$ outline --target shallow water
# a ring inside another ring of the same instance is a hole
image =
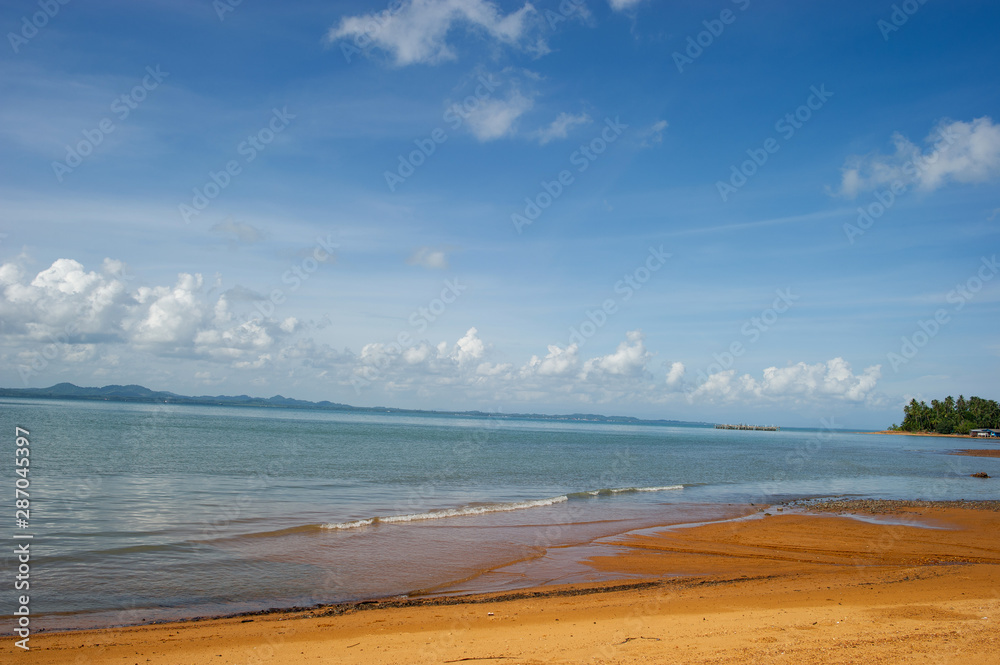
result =
[[[1000,460],[943,455],[942,451],[963,446],[963,440],[801,430],[767,432],[715,430],[711,428],[246,408],[0,399],[7,459],[13,458],[15,424],[31,431],[32,611],[48,629],[127,623],[422,592],[451,588],[484,590],[514,586],[511,562],[537,560],[542,553],[647,526],[722,518],[734,510],[729,504],[765,503],[801,497],[854,495],[888,498],[991,499],[990,484],[966,477],[975,470],[1000,476]],[[551,581],[587,574],[563,555],[566,565],[552,573]],[[13,502],[13,480],[0,490],[8,506]],[[4,554],[5,573],[13,575],[13,556]]]

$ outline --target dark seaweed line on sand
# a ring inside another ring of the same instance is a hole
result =
[[[548,590],[530,590],[506,593],[430,598],[401,598],[344,602],[340,603],[278,608],[207,617],[197,617],[181,621],[196,621],[304,613],[300,618],[328,617],[370,610],[435,606],[472,605],[541,598],[578,596],[655,588],[668,586],[680,589],[714,586],[724,584],[775,579],[776,575],[744,576],[722,579],[703,579],[695,581],[685,581],[674,579],[636,582],[623,584]]]
[[[1000,511],[1000,500],[965,500],[943,501],[909,500],[855,499],[848,500],[825,500],[814,502],[808,500],[792,502],[788,504],[818,512],[859,512],[875,514],[889,514],[901,512],[905,508],[948,508],[992,511],[996,512]]]

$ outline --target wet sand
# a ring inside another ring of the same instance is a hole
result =
[[[991,457],[996,458],[1000,457],[1000,449],[966,449],[952,452],[951,454],[957,455],[981,457]]]
[[[415,663],[492,662],[515,663],[712,663],[783,662],[800,664],[921,662],[974,664],[1000,662],[1000,511],[996,502],[941,506],[924,502],[878,502],[877,506],[859,502],[842,502],[814,512],[776,507],[747,519],[696,526],[646,529],[620,538],[613,550],[587,559],[594,571],[628,575],[636,580],[540,588],[502,594],[386,601],[192,622],[106,630],[32,635],[32,663]],[[12,638],[6,638],[4,652],[14,651]]]

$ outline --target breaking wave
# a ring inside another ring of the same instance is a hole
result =
[[[544,507],[566,502],[572,499],[583,499],[600,496],[608,496],[633,493],[681,490],[684,485],[673,485],[669,486],[609,488],[573,493],[542,499],[511,502],[482,504],[436,510],[421,513],[380,516],[343,522],[323,524],[320,528],[336,530],[348,530],[383,524],[401,523],[515,511]]]

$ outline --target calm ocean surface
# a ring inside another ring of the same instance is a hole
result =
[[[993,499],[992,484],[967,478],[975,470],[1000,476],[1000,460],[949,456],[941,452],[968,444],[964,440],[813,431],[751,432],[702,428],[431,416],[380,415],[299,410],[1,399],[5,472],[0,491],[5,506],[14,506],[14,425],[31,432],[31,611],[40,625],[52,629],[129,623],[365,598],[582,580],[566,567],[546,579],[510,579],[482,573],[513,562],[533,560],[550,550],[653,525],[714,519],[734,514],[733,504],[762,503],[800,497],[854,495],[894,498]],[[13,579],[16,563],[9,546],[3,554],[5,579]],[[15,593],[8,585],[4,605],[13,606]],[[11,507],[6,531],[15,532]]]

